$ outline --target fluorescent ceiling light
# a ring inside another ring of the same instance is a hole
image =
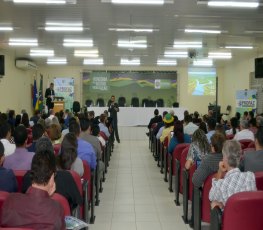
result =
[[[93,40],[91,39],[64,39],[63,46],[68,47],[93,47]]]
[[[48,31],[71,31],[75,32],[79,31],[83,31],[83,26],[82,22],[71,23],[57,22],[46,22],[45,30]]]
[[[250,30],[246,30],[245,33],[250,34],[262,34],[263,32],[262,30],[253,30],[255,31]]]
[[[23,4],[66,4],[66,0],[13,0],[14,3]]]
[[[47,64],[51,64],[55,65],[62,64],[67,64],[67,59],[65,58],[48,58],[47,60]]]
[[[160,59],[157,60],[157,65],[169,66],[173,66],[177,65],[177,61],[175,60]]]
[[[175,51],[165,51],[164,56],[168,58],[187,58],[188,56],[188,52],[184,51],[177,51],[179,52]]]
[[[97,57],[99,56],[98,51],[99,50],[75,50],[74,52],[74,56],[77,57]]]
[[[259,4],[258,2],[248,2],[232,1],[208,1],[208,6],[217,7],[229,7],[246,8],[256,8],[260,5]]]
[[[213,66],[213,61],[209,59],[200,59],[198,60],[194,60],[193,63],[194,66]]]
[[[111,3],[116,4],[138,4],[142,5],[146,4],[149,5],[162,5],[164,4],[164,0],[111,0]]]
[[[142,28],[110,28],[107,30],[111,31],[124,32],[139,32],[137,33],[141,32],[152,33],[154,31],[159,31],[159,29]]]
[[[214,34],[221,34],[221,31],[219,30],[211,30],[197,29],[185,29],[185,32],[188,33],[199,33]]]
[[[208,58],[213,59],[230,59],[232,58],[232,54],[229,52],[209,52],[208,54]]]
[[[0,31],[13,31],[13,28],[11,27],[6,27],[8,26],[4,27],[6,26],[0,26]]]
[[[118,47],[123,48],[147,48],[147,44],[146,40],[139,40],[129,41],[123,40],[119,40],[117,44]]]
[[[177,48],[202,48],[202,42],[187,42],[175,41],[174,44],[174,46],[172,47]]]
[[[253,46],[225,46],[225,48],[232,49],[253,49]]]
[[[86,65],[103,65],[104,63],[103,59],[101,58],[98,58],[94,59],[84,59],[83,64]]]
[[[10,38],[9,41],[9,45],[12,46],[38,46],[38,40],[36,39],[16,39]]]
[[[35,50],[31,49],[30,52],[30,56],[43,57],[55,56],[54,55],[54,50],[43,50],[37,49]]]
[[[130,59],[132,60],[128,59],[122,58],[120,64],[123,65],[140,65],[140,59]]]

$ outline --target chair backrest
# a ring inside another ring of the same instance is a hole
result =
[[[87,107],[89,107],[93,105],[93,101],[89,99],[87,99],[85,103]]]
[[[241,145],[242,149],[248,148],[248,146],[254,142],[255,141],[253,141],[249,139],[242,139],[244,140],[239,140],[239,141]]]
[[[227,140],[230,140],[234,138],[234,135],[232,134],[230,134],[226,136]]]
[[[100,131],[99,134],[105,141],[108,141],[108,138],[104,132]]]
[[[13,170],[15,176],[17,181],[18,188],[18,192],[22,192],[22,188],[23,178],[27,171],[28,170]]]
[[[173,152],[173,172],[175,172],[175,165],[174,163],[175,159],[179,160],[180,162],[181,156],[182,151],[183,153],[184,148],[187,148],[185,147],[190,146],[190,144],[184,143],[180,144],[178,144],[175,148]]]
[[[87,181],[88,181],[88,196],[89,194],[88,200],[91,201],[92,197],[92,192],[91,177],[91,169],[88,163],[84,160],[82,160],[84,169],[84,172],[82,178]]]
[[[180,163],[180,192],[182,195],[183,191],[183,170],[185,167],[186,159],[190,145],[186,146],[183,150],[181,154]]]
[[[263,171],[261,172],[255,172],[256,185],[257,189],[258,190],[259,190],[263,191]]]
[[[216,175],[216,173],[207,177],[207,178],[204,183],[202,191],[202,202],[201,207],[202,205],[201,212],[201,217],[202,221],[209,223],[210,223],[210,207],[209,193],[212,186],[212,180]]]
[[[193,164],[189,170],[189,195],[188,193],[189,200],[192,200],[193,194],[193,188],[194,186],[192,181],[193,175],[195,171],[197,168],[196,164]]]
[[[236,230],[234,229],[243,230],[251,229],[256,230],[261,230],[263,225],[262,211],[263,207],[263,191],[257,191],[253,192],[245,192],[237,193],[233,195],[227,200],[226,205],[224,209],[222,224],[222,229],[225,230]]]
[[[178,102],[174,102],[173,105],[174,108],[178,108],[179,107],[179,103]]]
[[[104,99],[102,98],[98,98],[96,102],[96,105],[100,107],[104,107],[105,105]]]
[[[33,137],[32,134],[28,134],[27,141],[27,145],[31,145],[33,141]]]
[[[0,214],[1,212],[2,206],[4,202],[8,197],[10,193],[4,191],[0,191]]]
[[[54,144],[53,146],[55,155],[57,156],[58,155],[61,148],[61,144]]]
[[[63,196],[57,193],[55,193],[51,196],[51,200],[52,199],[58,202],[63,208],[65,217],[66,216],[70,216],[71,214],[69,204],[67,199]]]
[[[255,150],[255,142],[254,141],[249,143],[247,148],[254,148]]]
[[[126,98],[124,97],[119,97],[118,101],[118,105],[121,107],[124,107],[126,102]]]
[[[133,97],[131,100],[131,105],[134,107],[139,107],[139,98],[137,97]]]
[[[141,107],[149,107],[149,99],[145,98],[143,100],[142,98]]]
[[[156,100],[157,107],[164,107],[164,100],[160,98]]]

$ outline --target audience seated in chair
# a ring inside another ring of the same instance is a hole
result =
[[[183,129],[183,124],[179,121],[178,120],[174,122],[173,136],[170,140],[168,148],[168,153],[173,154],[173,152],[176,146],[181,143],[191,143],[191,138],[188,134],[184,134]]]
[[[247,120],[242,120],[241,119],[240,124],[241,131],[235,134],[234,139],[235,140],[240,141],[238,140],[249,139],[253,141],[254,141],[254,136],[253,131],[252,133],[249,129],[249,124]]]
[[[211,138],[214,133],[215,133],[216,121],[214,118],[210,117],[210,119],[209,117],[207,123],[208,129],[208,133],[206,135],[209,143],[211,143]]]
[[[109,130],[106,124],[106,116],[104,113],[100,115],[100,120],[99,127],[101,132],[103,132],[109,139],[110,134]]]
[[[32,157],[33,159],[34,154],[33,152],[29,152],[26,148],[27,140],[27,131],[25,127],[21,125],[21,126],[16,127],[14,133],[14,138],[16,145],[16,149],[14,153],[6,157],[4,163],[4,167],[9,169],[18,170],[29,170],[31,167]]]
[[[199,187],[201,187],[208,176],[218,171],[219,163],[222,159],[223,158],[222,151],[223,145],[225,141],[225,136],[220,133],[215,133],[211,138],[211,153],[207,154],[208,155],[204,156],[199,166],[195,172],[193,176],[192,183],[193,181],[194,186]]]
[[[36,152],[35,151],[36,142],[44,135],[47,135],[42,125],[38,124],[35,124],[32,129],[33,140],[32,144],[28,147],[27,146],[28,151],[32,152]]]
[[[157,136],[158,133],[161,127],[165,126],[164,125],[163,119],[168,112],[166,111],[164,111],[162,115],[162,121],[158,122],[157,125],[153,131],[153,135]],[[161,134],[160,132],[160,135],[158,139],[160,138]]]
[[[157,123],[162,121],[162,117],[159,115],[159,111],[160,110],[156,109],[154,111],[154,117],[149,121],[148,128],[150,130],[152,126],[152,124]],[[147,136],[149,136],[149,132],[145,134],[147,134]]]
[[[10,141],[9,141],[11,137],[11,127],[9,123],[5,122],[0,126],[0,134],[1,142],[3,143],[5,151],[4,153],[6,157],[7,156],[13,154],[16,148],[15,144],[10,143]]]
[[[33,157],[31,170],[32,186],[30,186],[26,192],[26,195],[21,193],[14,193],[9,195],[9,196],[3,205],[1,215],[2,227],[24,227],[36,229],[65,229],[64,210],[60,204],[50,198],[56,189],[55,177],[56,171],[56,160],[53,152],[48,150],[37,152]]]
[[[192,142],[190,145],[187,156],[185,166],[185,167],[188,171],[195,162],[196,164],[197,168],[200,164],[202,160],[207,154],[211,152],[211,148],[209,144],[206,136],[203,130],[202,130],[198,128],[193,134],[192,137]]]
[[[13,192],[17,192],[18,186],[17,188],[17,183],[16,178],[12,170],[10,169],[6,169],[3,167],[3,163],[5,158],[4,151],[4,147],[1,141],[0,143],[0,191]]]
[[[82,205],[82,198],[74,180],[69,171],[65,170],[57,170],[55,179],[56,187],[56,193],[58,193],[65,197],[68,200],[71,210],[74,210],[78,205]],[[54,153],[53,147],[51,142],[48,138],[44,137],[43,137],[38,140],[38,141],[36,145],[36,153],[45,151],[47,150]],[[30,171],[28,171],[25,175],[23,179],[22,192],[25,193],[29,187],[30,187],[32,182],[31,183]]]
[[[185,123],[184,129],[184,133],[189,135],[193,135],[193,134],[198,128],[198,126],[197,125],[193,123],[192,116],[190,115],[186,115],[184,119],[184,125]]]
[[[162,129],[162,133],[160,137],[160,141],[163,142],[165,138],[169,135],[170,135],[171,131],[173,131],[174,125],[173,127],[174,122],[174,118],[169,112],[168,115],[167,113],[163,119],[165,125],[163,131]]]
[[[255,177],[254,173],[250,172],[240,172],[239,168],[237,168],[240,160],[241,152],[241,147],[239,142],[235,140],[227,140],[224,144],[222,151],[223,153],[223,161],[219,161],[219,167],[217,177],[213,179],[212,183],[212,187],[209,194],[209,199],[212,203],[211,202],[211,207],[219,206],[222,210],[226,203],[228,198],[234,194],[239,192],[250,191],[255,191],[257,190],[256,186]]]
[[[241,171],[247,171],[256,172],[263,171],[263,127],[259,127],[257,132],[255,135],[255,145],[256,151],[251,151],[244,154],[243,158],[240,163],[240,165],[239,167]]]
[[[237,118],[236,117],[232,117],[230,120],[230,129],[228,130],[226,130],[226,135],[235,135],[238,131],[239,133],[239,122]]]

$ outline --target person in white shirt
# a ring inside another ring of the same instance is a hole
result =
[[[16,148],[16,145],[11,143],[10,143],[9,139],[11,138],[11,129],[10,125],[6,122],[7,123],[2,124],[0,128],[0,135],[1,141],[4,146],[5,152],[4,150],[4,155],[7,156],[12,154],[12,152],[13,154]]]
[[[192,136],[194,132],[198,129],[198,126],[193,123],[192,120],[192,116],[190,115],[186,115],[184,119],[185,124],[184,129],[184,134],[188,134],[188,135]]]
[[[249,139],[253,141],[254,141],[254,136],[253,132],[249,130],[249,122],[246,120],[241,120],[240,125],[241,131],[235,134],[234,139],[238,141],[240,140]]]

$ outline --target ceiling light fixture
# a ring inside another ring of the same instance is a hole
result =
[[[252,49],[255,47],[251,46],[247,45],[249,46],[225,46],[225,48],[230,49]]]
[[[36,39],[16,39],[10,38],[9,41],[8,45],[9,44],[11,46],[38,46],[38,40]]]
[[[162,5],[164,4],[164,0],[111,0],[111,3],[116,4],[133,4],[148,5]]]
[[[139,40],[129,41],[123,40],[119,40],[117,44],[118,47],[121,48],[143,48],[141,49],[147,48],[147,44],[146,40]]]
[[[4,26],[0,26],[0,31],[13,31],[13,28],[11,27]]]
[[[104,63],[103,59],[101,58],[97,58],[93,59],[84,59],[83,64],[86,65],[103,65]]]
[[[213,61],[210,59],[200,59],[198,60],[194,60],[193,62],[193,66],[213,66]]]
[[[67,64],[67,59],[65,58],[48,58],[47,60],[47,64],[56,65],[63,65]]]
[[[48,31],[69,31],[76,32],[83,31],[83,26],[82,22],[71,23],[57,22],[46,22],[45,30]]]
[[[219,30],[211,30],[197,29],[185,29],[185,31],[184,29],[185,33],[198,33],[213,34],[221,34],[221,31]]]
[[[228,7],[245,8],[257,8],[259,5],[259,3],[254,1],[255,2],[248,2],[232,1],[208,1],[207,5],[213,7]]]
[[[232,54],[229,52],[209,52],[208,54],[208,58],[211,59],[230,59],[232,58]]]
[[[64,47],[93,47],[93,40],[91,39],[64,39],[63,44]]]
[[[172,47],[177,48],[202,48],[202,42],[189,42],[175,41],[174,44],[174,46]]]
[[[141,33],[139,32],[151,33],[155,31],[159,31],[159,29],[143,28],[110,28],[107,30],[111,31],[122,32],[134,32]]]
[[[54,50],[45,50],[41,49],[43,50],[39,49],[31,49],[30,52],[30,56],[41,57],[47,57],[54,56]]]
[[[157,61],[157,65],[164,66],[176,66],[177,65],[177,61],[175,60],[162,59],[158,59]]]
[[[164,56],[164,57],[171,58],[187,58],[188,56],[188,52],[184,51],[177,51],[179,52],[175,51],[165,51]]]
[[[66,4],[66,0],[13,0],[14,3],[21,4]]]
[[[97,58],[99,56],[98,51],[99,50],[75,50],[74,52],[74,56],[77,57],[92,57]]]
[[[129,59],[121,58],[120,64],[123,65],[133,65],[137,66],[140,65],[140,59]]]

